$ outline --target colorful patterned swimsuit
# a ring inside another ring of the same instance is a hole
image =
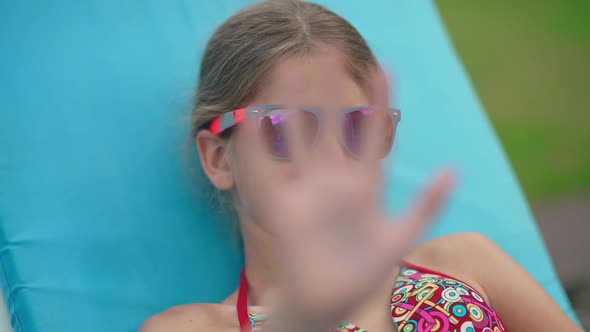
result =
[[[391,302],[391,311],[392,317],[399,332],[505,332],[502,322],[490,305],[480,296],[476,290],[467,284],[457,279],[442,273],[404,262],[392,293]],[[243,271],[238,297],[238,315],[242,332],[257,331],[266,317],[261,314],[247,313],[247,283]],[[365,332],[367,331],[347,322],[341,322],[334,332]]]

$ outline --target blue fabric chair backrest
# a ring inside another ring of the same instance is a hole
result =
[[[236,286],[241,257],[227,228],[221,227],[204,185],[186,175],[188,166],[196,167],[195,159],[184,160],[190,98],[194,89],[199,60],[208,37],[223,20],[252,1],[242,0],[196,1],[28,0],[0,2],[0,279],[15,332],[136,331],[144,319],[170,306],[192,302],[219,301]],[[349,19],[367,39],[379,57],[396,72],[397,105],[405,111],[394,156],[389,160],[391,173],[387,202],[392,211],[400,211],[440,165],[457,165],[463,181],[445,216],[428,237],[464,231],[479,231],[491,237],[526,267],[567,311],[571,312],[519,187],[448,38],[432,1],[350,1],[326,0],[321,2]]]

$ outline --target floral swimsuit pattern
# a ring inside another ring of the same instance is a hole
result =
[[[391,300],[391,313],[399,332],[502,332],[506,331],[500,319],[496,313],[477,291],[467,284],[455,278],[411,264],[405,263],[394,287]]]
[[[391,315],[399,332],[506,332],[501,320],[496,313],[477,291],[466,283],[447,275],[405,262],[404,263],[393,289],[391,299]],[[252,332],[259,330],[266,316],[262,314],[248,313]],[[346,322],[340,322],[333,332],[366,332],[368,331]]]

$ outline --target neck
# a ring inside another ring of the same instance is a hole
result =
[[[263,301],[269,298],[273,289],[277,286],[278,281],[276,265],[276,252],[277,245],[271,234],[262,229],[258,224],[246,216],[241,216],[243,243],[244,241],[245,269],[248,282],[248,304],[257,306],[264,305],[269,305]]]
[[[276,255],[278,246],[273,236],[247,216],[240,216],[245,258],[245,269],[248,282],[248,306],[268,306],[267,300],[271,297],[272,291],[278,287],[278,281],[277,259]],[[394,266],[391,275],[382,285],[376,285],[375,291],[371,294],[354,309],[346,319],[353,323],[375,331],[382,330],[393,330],[391,316],[389,309],[392,288],[399,271],[399,266]]]

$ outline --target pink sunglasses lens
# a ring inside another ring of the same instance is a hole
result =
[[[289,159],[289,143],[287,140],[287,125],[293,116],[301,116],[303,128],[302,127],[304,143],[311,146],[317,137],[319,125],[317,116],[313,112],[301,111],[297,112],[284,110],[276,110],[269,114],[262,116],[259,120],[259,132],[262,144],[265,150],[272,156],[278,159]]]
[[[364,140],[368,135],[362,131],[369,129],[376,132],[371,133],[383,138],[379,142],[379,146],[376,150],[378,154],[375,158],[384,158],[389,152],[393,141],[394,131],[394,124],[389,114],[385,111],[379,111],[371,109],[362,109],[346,113],[344,117],[343,130],[343,140],[346,147],[353,155],[360,156],[365,143]]]

